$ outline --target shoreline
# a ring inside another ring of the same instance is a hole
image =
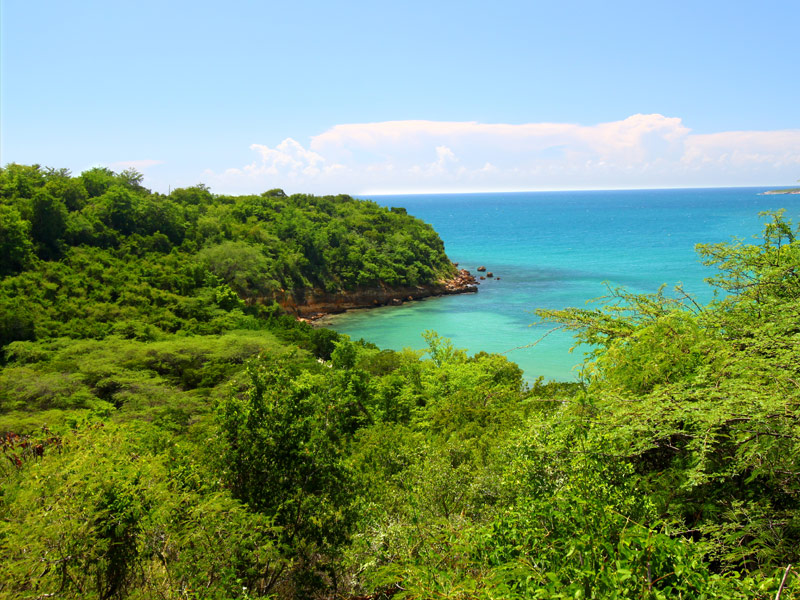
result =
[[[780,190],[771,190],[763,192],[762,195],[778,195],[791,194],[795,195],[800,194],[800,188],[792,188],[794,189]]]
[[[334,292],[327,292],[316,289],[299,291],[299,297],[290,293],[277,301],[286,312],[305,322],[313,322],[325,316],[340,314],[352,309],[366,309],[387,306],[400,306],[406,302],[422,300],[433,297],[477,292],[479,284],[474,276],[465,269],[460,269],[454,278],[416,286],[381,286]]]

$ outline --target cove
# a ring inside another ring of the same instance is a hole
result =
[[[577,379],[585,348],[569,352],[573,342],[572,334],[538,322],[534,308],[586,307],[589,301],[607,294],[609,287],[623,287],[635,293],[653,293],[664,283],[670,291],[678,283],[702,304],[713,300],[713,289],[703,281],[715,272],[700,263],[693,247],[698,243],[728,242],[737,237],[749,244],[761,230],[763,221],[758,212],[786,208],[786,216],[796,222],[800,216],[800,195],[763,195],[768,188],[719,188],[701,189],[457,194],[376,196],[369,198],[382,205],[403,207],[413,215],[433,225],[442,238],[449,258],[478,276],[477,266],[485,265],[496,277],[482,281],[478,293],[434,298],[398,306],[359,310],[326,317],[318,322],[356,339],[362,338],[385,349],[425,349],[422,331],[434,330],[471,354],[481,351],[502,353],[522,367],[529,382],[539,377],[569,381]]]

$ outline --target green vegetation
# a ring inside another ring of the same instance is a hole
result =
[[[63,172],[11,164],[0,172],[0,329],[3,359],[0,384],[0,598],[449,598],[453,599],[636,598],[790,598],[800,594],[800,578],[786,567],[800,560],[800,419],[800,239],[781,214],[769,214],[761,242],[699,246],[703,261],[718,268],[719,299],[705,307],[660,291],[643,297],[615,289],[600,308],[540,312],[541,316],[574,330],[593,350],[580,384],[539,381],[528,387],[518,367],[499,355],[468,355],[429,331],[427,353],[388,351],[295,321],[271,302],[280,291],[422,281],[445,275],[451,269],[435,232],[410,216],[346,198],[287,197],[276,189],[260,197],[217,197],[201,186],[161,196],[142,189],[140,175],[95,169],[74,178]]]

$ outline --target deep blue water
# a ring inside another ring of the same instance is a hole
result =
[[[705,189],[372,196],[381,205],[405,207],[409,213],[433,225],[443,240],[449,257],[474,273],[481,264],[501,279],[482,281],[479,293],[438,298],[392,307],[355,311],[326,319],[325,324],[356,339],[363,338],[385,348],[425,348],[421,332],[432,329],[469,351],[503,352],[522,367],[529,381],[541,375],[548,379],[573,380],[584,354],[580,348],[571,354],[572,335],[558,330],[531,346],[552,329],[552,325],[531,325],[539,319],[531,312],[537,308],[585,307],[588,301],[607,293],[606,285],[623,286],[633,292],[655,292],[662,283],[671,289],[679,282],[702,303],[712,299],[713,290],[703,280],[714,272],[700,264],[694,244],[731,241],[734,236],[748,242],[763,229],[759,211],[787,208],[786,216],[800,222],[800,195],[761,195],[766,188]]]

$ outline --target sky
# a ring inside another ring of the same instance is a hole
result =
[[[0,165],[13,162],[71,169],[74,175],[94,166],[141,171],[145,186],[160,192],[204,182],[216,193],[258,193],[279,186],[288,192],[369,194],[730,186],[790,186],[800,178],[800,8],[799,1],[614,1],[374,2],[150,0],[103,2],[72,0],[0,0]]]

